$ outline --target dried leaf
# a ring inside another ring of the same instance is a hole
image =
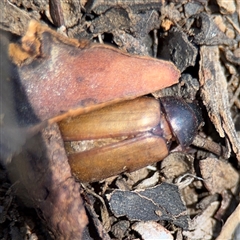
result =
[[[184,229],[188,229],[188,224],[189,218],[186,212],[186,208],[183,203],[180,196],[178,188],[176,185],[165,183],[160,184],[155,187],[137,191],[126,191],[116,190],[108,196],[109,200],[110,207],[113,213],[117,216],[122,216],[126,215],[130,220],[145,221],[151,221],[166,220],[172,222],[176,225]]]

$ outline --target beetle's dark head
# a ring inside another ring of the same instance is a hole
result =
[[[160,101],[163,107],[166,117],[175,136],[178,142],[181,146],[184,149],[190,145],[195,137],[197,133],[198,128],[201,122],[199,107],[197,107],[197,105],[193,103],[189,104],[187,103],[182,99],[178,97],[162,97]]]

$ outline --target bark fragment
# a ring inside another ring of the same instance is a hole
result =
[[[227,81],[222,68],[219,61],[219,51],[218,47],[210,46],[202,46],[200,50],[200,58],[201,56],[199,74],[201,89],[201,94],[203,102],[207,109],[209,117],[213,123],[221,138],[227,137],[229,140],[235,153],[237,157],[238,161],[240,161],[240,144],[239,139],[237,135],[231,115],[229,104],[227,88]]]
[[[46,221],[47,225],[53,233],[57,239],[81,239],[82,233],[88,221],[80,194],[80,185],[76,182],[72,176],[67,157],[64,148],[60,132],[57,125],[55,124],[48,127],[26,143],[25,148],[20,154],[14,157],[12,161],[7,167],[11,181],[16,184],[14,186],[17,194],[27,206],[32,207],[39,210],[40,216]]]

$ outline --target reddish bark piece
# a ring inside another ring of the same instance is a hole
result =
[[[21,45],[11,44],[9,48],[9,54],[13,61],[19,66],[18,71],[18,78],[36,115],[41,121],[52,118],[52,121],[58,121],[67,116],[72,116],[91,111],[106,105],[138,97],[172,85],[178,82],[180,73],[174,65],[169,62],[148,57],[134,56],[120,51],[110,46],[97,44],[89,45],[85,42],[80,42],[74,39],[69,39],[44,26],[34,21],[31,21],[26,35],[22,38]]]

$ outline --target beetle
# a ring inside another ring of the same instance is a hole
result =
[[[108,138],[114,138],[125,137],[123,140],[100,147],[93,148],[89,150],[81,152],[73,153],[69,151],[68,158],[73,174],[82,182],[92,182],[101,180],[111,176],[119,174],[126,171],[131,172],[145,166],[159,161],[165,158],[169,153],[172,142],[175,141],[184,149],[191,144],[196,134],[199,123],[193,108],[180,98],[174,97],[164,97],[159,100],[148,97],[142,97],[129,101],[127,101],[103,108],[99,110],[72,118],[67,118],[59,123],[60,130],[64,141],[72,141]]]

